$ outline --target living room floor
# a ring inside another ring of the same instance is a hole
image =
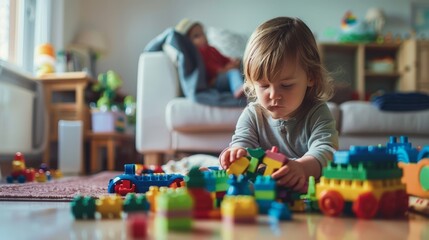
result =
[[[202,221],[204,220],[194,221],[193,231],[186,233],[172,232],[168,233],[156,231],[153,221],[155,216],[149,214],[148,231],[149,239],[262,239],[283,238],[287,236],[288,239],[422,239],[429,239],[429,221],[421,216],[412,214],[405,219],[399,220],[384,220],[380,219],[360,220],[350,217],[342,217],[338,218],[326,217],[320,214],[295,213],[292,221],[282,222],[278,224],[270,224],[266,217],[259,217],[256,224],[225,224],[218,220]],[[127,233],[127,223],[126,218],[120,219],[74,220],[70,210],[70,202],[50,202],[0,201],[0,233],[1,239],[130,239]]]

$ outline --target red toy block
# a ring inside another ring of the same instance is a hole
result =
[[[143,214],[132,214],[128,216],[127,224],[128,232],[129,237],[133,239],[139,239],[146,238],[147,236],[147,220],[145,215]]]

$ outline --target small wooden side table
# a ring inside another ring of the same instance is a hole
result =
[[[90,141],[91,154],[90,157],[90,173],[93,173],[99,170],[100,150],[103,148],[107,148],[107,169],[113,172],[115,166],[116,147],[125,148],[132,153],[131,156],[135,156],[135,136],[130,134],[120,133],[115,132],[99,133],[90,132],[86,135]]]
[[[43,75],[35,79],[42,83],[44,90],[45,103],[49,117],[48,142],[45,152],[43,162],[49,165],[51,158],[51,144],[58,142],[58,120],[82,120],[84,128],[82,136],[85,136],[85,132],[90,129],[89,112],[89,108],[85,102],[84,90],[92,80],[85,72],[66,72],[64,73],[51,73]],[[70,92],[72,96],[71,100],[64,97],[70,94]]]

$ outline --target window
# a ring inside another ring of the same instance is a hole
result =
[[[0,0],[0,59],[13,63],[31,72],[33,64],[32,62],[34,49],[35,29],[35,16],[36,0]]]

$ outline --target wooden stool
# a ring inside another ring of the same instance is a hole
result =
[[[124,148],[124,147],[128,148],[134,157],[135,147],[135,139],[134,135],[129,134],[112,132],[106,133],[96,133],[92,132],[87,135],[90,140],[91,144],[90,169],[90,173],[93,173],[99,170],[98,165],[100,149],[106,146],[107,150],[107,168],[110,172],[114,170],[116,151],[116,147]]]

